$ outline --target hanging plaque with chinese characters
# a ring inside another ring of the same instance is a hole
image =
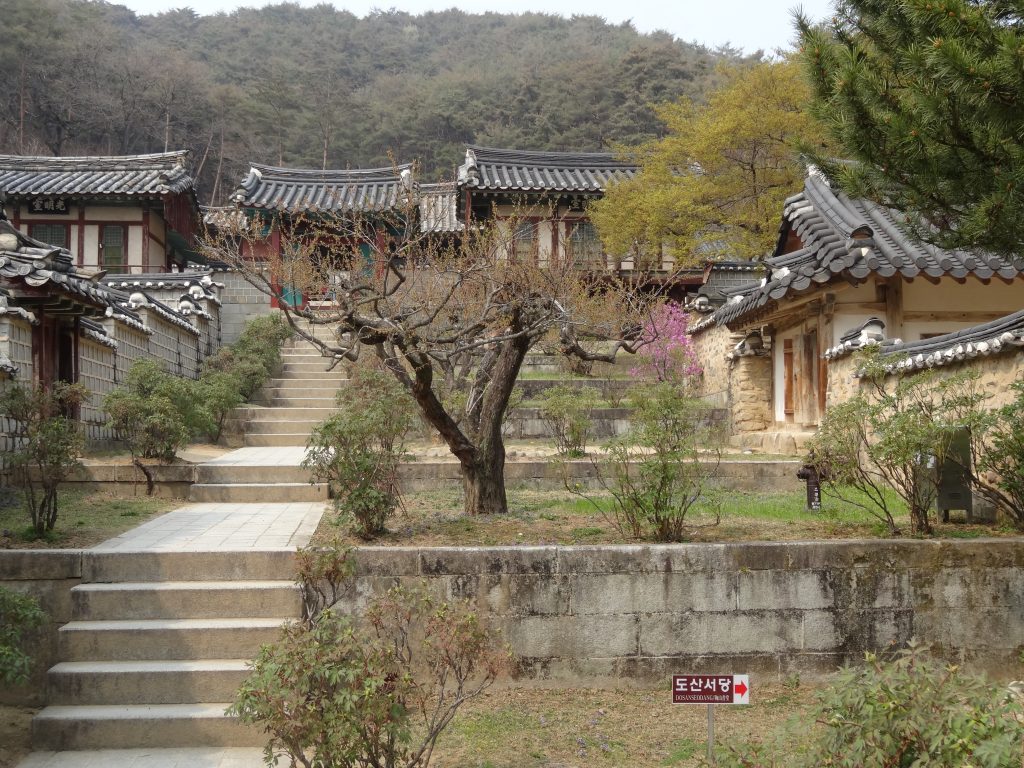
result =
[[[36,197],[29,200],[28,205],[28,209],[31,214],[50,215],[69,215],[71,206],[69,201],[64,198],[44,197]]]

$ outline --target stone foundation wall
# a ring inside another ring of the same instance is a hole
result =
[[[730,380],[732,411],[732,433],[737,434],[761,431],[773,424],[772,401],[772,366],[770,354],[739,357],[734,362]]]
[[[694,352],[703,369],[703,374],[699,379],[700,395],[719,407],[728,408],[730,403],[729,382],[732,365],[726,356],[739,340],[725,326],[714,326],[693,336],[692,341]]]
[[[464,599],[499,628],[519,659],[517,675],[522,682],[551,686],[619,686],[624,678],[635,683],[664,684],[671,674],[683,671],[754,673],[822,672],[862,660],[864,651],[886,652],[903,646],[913,637],[931,644],[942,655],[1006,677],[1021,675],[1024,639],[1024,542],[1003,540],[978,540],[968,542],[906,541],[704,544],[653,546],[461,548],[412,549],[366,548],[358,550],[358,588],[338,606],[345,611],[357,610],[372,596],[399,582],[425,581],[433,592],[448,599]]]

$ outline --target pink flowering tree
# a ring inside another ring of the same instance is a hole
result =
[[[688,332],[689,315],[676,303],[666,303],[655,310],[643,330],[644,344],[636,356],[638,363],[630,372],[634,377],[669,383],[687,384],[692,377],[700,375],[702,371]]]

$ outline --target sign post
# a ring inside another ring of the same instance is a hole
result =
[[[674,675],[672,681],[673,703],[694,704],[706,704],[708,715],[708,729],[707,758],[710,765],[714,765],[713,747],[714,743],[714,705],[719,704],[749,704],[750,690],[748,675]]]

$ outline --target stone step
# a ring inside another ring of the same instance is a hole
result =
[[[309,438],[309,433],[269,434],[255,434],[246,432],[243,443],[245,447],[274,447],[297,446],[307,446]]]
[[[86,551],[83,555],[83,569],[82,582],[87,583],[106,582],[217,581],[232,581],[273,580],[291,576],[296,571],[295,550],[281,548],[277,550],[217,551],[213,552],[99,552]]]
[[[312,420],[304,421],[285,419],[275,419],[266,418],[256,421],[251,421],[246,428],[246,433],[251,435],[284,434],[303,434],[307,436],[311,434],[316,426],[320,424],[322,420]]]
[[[325,501],[329,498],[327,484],[311,484],[307,482],[291,483],[196,483],[191,486],[188,501],[198,503],[283,503]],[[304,444],[307,436],[302,436],[303,442],[298,444]],[[251,445],[247,434],[246,444]],[[281,443],[285,445],[293,445],[297,443]],[[268,435],[267,437],[278,437],[278,435]]]
[[[162,582],[135,582],[79,584],[71,589],[72,619],[81,620],[203,618],[270,618],[301,615],[301,602],[297,584],[287,581],[166,581]]]
[[[304,364],[289,363],[282,365],[281,378],[288,380],[303,379],[318,379],[322,381],[348,381],[348,371],[338,369],[332,370],[326,370],[318,364]]]
[[[58,663],[47,672],[48,702],[55,705],[153,704],[181,704],[219,702],[232,699],[248,673],[248,661],[244,659],[205,659],[201,660],[131,661],[91,661]]]
[[[312,477],[310,471],[299,466],[291,465],[256,466],[252,465],[224,465],[208,464],[196,466],[196,483],[201,484],[275,483],[300,484],[308,484]]]
[[[336,409],[336,402],[334,396],[337,390],[332,390],[330,396],[317,397],[313,396],[309,397],[301,396],[296,397],[284,396],[278,396],[272,397],[269,401],[269,406],[273,408],[310,408],[323,409],[333,413]],[[295,394],[300,394],[302,390],[295,390]],[[281,392],[286,390],[275,390]]]
[[[283,407],[275,406],[260,409],[254,408],[250,410],[250,423],[257,423],[285,421],[308,422],[306,421],[320,422],[337,412],[337,408],[332,406],[320,407],[287,406]]]
[[[338,391],[345,383],[341,380],[332,383],[330,380],[301,378],[293,379],[273,379],[268,382],[263,391],[268,398],[279,396],[296,396],[297,393],[308,392],[308,397],[328,397],[333,399]]]
[[[61,627],[58,632],[61,660],[68,661],[171,660],[253,657],[261,645],[279,640],[281,625],[291,617],[274,618],[168,619],[100,621],[72,621]]]
[[[211,746],[263,746],[266,742],[266,736],[259,727],[244,725],[224,714],[227,702],[202,704],[51,706],[40,711],[32,721],[32,736],[34,749],[48,751]]]

